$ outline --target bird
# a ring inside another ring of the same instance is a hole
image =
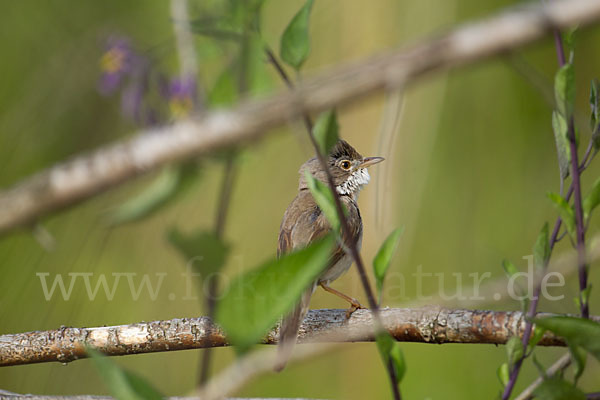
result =
[[[371,180],[367,168],[384,160],[382,157],[364,157],[345,140],[339,138],[326,157],[327,165],[335,186],[335,190],[342,204],[348,211],[346,217],[350,234],[344,234],[342,238],[345,245],[336,244],[328,261],[328,265],[315,282],[303,292],[300,299],[289,314],[282,317],[279,333],[278,353],[275,364],[275,370],[280,371],[284,368],[296,342],[300,325],[307,313],[311,297],[318,285],[326,291],[342,298],[351,305],[346,314],[347,318],[357,309],[364,308],[357,300],[331,287],[330,283],[337,279],[349,269],[354,259],[343,250],[353,243],[360,249],[362,242],[362,219],[357,202],[359,191]],[[297,195],[285,211],[280,227],[277,256],[279,257],[291,251],[304,247],[328,234],[333,228],[317,204],[308,187],[305,175],[306,170],[316,179],[327,184],[327,175],[317,157],[308,160],[300,168],[300,177]]]

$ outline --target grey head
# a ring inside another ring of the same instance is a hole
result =
[[[364,157],[345,141],[340,139],[331,150],[327,160],[330,172],[337,190],[338,194],[354,196],[359,192],[361,188],[369,182],[370,178],[367,167],[385,160],[381,157]],[[312,158],[303,164],[300,169],[300,175],[299,190],[307,189],[307,185],[304,174],[307,169],[314,177],[322,182],[327,183],[327,179],[326,174],[317,158]]]

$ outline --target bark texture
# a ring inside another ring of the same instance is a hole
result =
[[[85,346],[91,346],[110,356],[227,346],[228,342],[224,332],[207,317],[136,323],[129,325],[89,328],[62,327],[56,330],[0,335],[0,366],[38,363],[54,361],[65,363],[86,357]],[[525,326],[524,314],[518,311],[453,310],[435,307],[417,309],[389,308],[381,309],[381,317],[386,328],[398,341],[442,344],[446,343],[481,344],[505,344],[512,335],[521,336]],[[357,310],[348,321],[345,316],[345,310],[333,309],[310,310],[300,329],[298,341],[302,343],[317,342],[362,342],[374,340],[372,315],[369,310]],[[540,346],[566,346],[563,339],[547,332],[540,342]],[[263,338],[263,344],[277,344],[278,327],[276,327]],[[540,313],[538,317],[552,315]],[[593,317],[595,321],[600,321],[600,317]]]

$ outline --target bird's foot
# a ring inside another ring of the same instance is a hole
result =
[[[346,310],[346,319],[349,319],[352,315],[357,309],[366,309],[366,307],[362,306],[359,301],[355,299],[351,299],[352,301],[350,302],[351,306],[350,308]]]

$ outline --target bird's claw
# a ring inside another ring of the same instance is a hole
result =
[[[357,309],[366,309],[366,307],[362,306],[356,299],[352,299],[351,306],[350,308],[346,310],[346,319],[349,319],[352,315]]]

